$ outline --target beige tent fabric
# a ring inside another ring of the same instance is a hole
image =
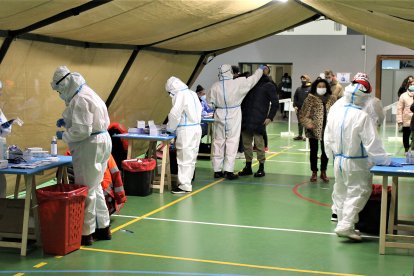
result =
[[[132,66],[119,91],[109,109],[111,121],[120,123],[127,127],[136,127],[138,120],[153,120],[157,124],[162,124],[172,106],[171,99],[165,89],[165,83],[170,76],[175,76],[181,79],[186,84],[200,56],[192,55],[176,55],[147,51],[140,51],[135,62]],[[134,155],[141,154],[148,143],[136,143]]]
[[[242,0],[227,1],[217,0],[208,0],[198,1],[192,0],[180,1],[148,0],[134,1],[126,0],[122,1],[118,0],[103,5],[74,17],[69,18],[32,32],[34,33],[53,36],[57,37],[91,42],[114,43],[138,45],[150,44],[200,28],[258,8],[271,1],[265,0],[246,1]]]
[[[230,47],[260,38],[289,28],[294,25],[311,17],[315,13],[292,1],[285,3],[274,1],[267,7],[208,28],[162,43],[154,45],[160,48],[188,51],[205,51],[215,49],[221,49]]]
[[[64,103],[59,97],[57,93],[51,89],[50,83],[56,67],[60,65],[67,65],[70,70],[80,72],[85,78],[88,83],[105,101],[122,71],[130,55],[130,51],[95,49],[85,49],[77,47],[64,46],[45,43],[16,40],[11,46],[0,67],[0,78],[4,83],[3,94],[0,98],[0,105],[8,120],[19,116],[24,122],[23,127],[13,126],[12,133],[6,138],[9,145],[15,144],[23,149],[27,147],[41,147],[49,151],[51,139],[57,129],[56,120],[60,118],[65,107]],[[59,154],[64,154],[67,147],[63,142],[58,142]],[[54,171],[39,178],[39,182],[53,178]],[[12,189],[11,184],[8,189]]]
[[[17,0],[2,0],[0,3],[0,30],[14,30],[26,27],[36,22],[40,21],[64,11],[88,2],[88,0],[81,0],[61,1],[53,0],[55,1],[47,0],[27,0],[23,1]]]
[[[355,30],[379,39],[403,46],[414,49],[414,26],[413,22],[391,16],[380,12],[388,12],[389,14],[412,18],[414,14],[414,7],[412,1],[361,1],[335,0],[301,0],[305,3],[321,12],[335,21],[343,24]],[[402,2],[407,3],[405,12],[401,7]]]

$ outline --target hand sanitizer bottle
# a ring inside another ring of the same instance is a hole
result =
[[[57,155],[57,137],[55,136],[52,137],[51,146],[51,156],[56,157]]]

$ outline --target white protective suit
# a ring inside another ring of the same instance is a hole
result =
[[[376,130],[376,126],[368,113],[363,110],[371,95],[363,92],[365,87],[358,83],[354,83],[345,88],[344,97],[333,105],[328,114],[324,137],[325,149],[329,159],[334,157],[334,165],[335,183],[332,197],[334,205],[332,209],[337,212],[338,218],[338,224],[335,230],[338,233],[345,233],[350,231],[354,231],[354,226],[358,219],[358,213],[362,210],[370,196],[372,191],[370,168],[374,165],[389,165],[390,161],[384,149]]]
[[[111,151],[112,145],[110,136],[107,131],[110,122],[106,105],[102,100],[91,88],[87,86],[83,77],[78,72],[70,73],[69,69],[63,66],[57,68],[54,74],[52,84],[52,88],[60,93],[60,97],[64,100],[67,106],[62,115],[65,122],[65,126],[66,130],[63,134],[63,140],[68,144],[72,157],[75,179],[75,183],[88,186],[88,195],[85,204],[85,211],[82,235],[89,235],[95,232],[97,228],[102,229],[108,227],[110,222],[109,215],[101,185]],[[59,84],[55,83],[61,80]]]
[[[250,90],[259,80],[264,72],[261,68],[257,69],[253,75],[247,78],[241,77],[233,79],[231,65],[225,64],[219,67],[219,81],[213,84],[207,96],[207,101],[210,106],[215,109],[214,118],[214,149],[212,161],[214,172],[233,172],[239,142],[241,127],[241,110],[240,106],[244,98]]]
[[[177,151],[178,177],[180,189],[186,191],[192,191],[192,186],[191,182],[193,177],[202,132],[200,124],[201,122],[202,107],[199,99],[196,93],[189,89],[188,86],[176,77],[170,77],[166,83],[166,89],[170,94],[172,98],[172,102],[173,106],[169,113],[167,129],[170,131],[176,131],[176,139],[175,144]]]
[[[5,127],[1,125],[5,123],[8,121],[1,109],[0,110],[0,135],[1,137],[5,137],[11,133],[11,128],[12,128],[11,124]],[[5,174],[0,174],[0,198],[4,198],[6,197],[7,187],[7,183],[6,179]],[[1,95],[3,87],[1,80],[0,83],[0,95]]]

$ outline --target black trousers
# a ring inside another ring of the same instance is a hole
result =
[[[321,155],[321,161],[320,170],[322,171],[326,171],[327,169],[328,159],[325,153],[324,145],[324,141],[323,140],[319,141],[318,139],[310,138],[309,137],[310,153],[310,162],[311,170],[314,171],[318,171],[318,165],[317,167],[318,157],[318,151],[319,145],[318,147],[319,142],[320,142],[322,154]]]
[[[402,128],[403,134],[403,145],[406,151],[410,148],[410,139],[409,139],[411,134],[411,130],[410,127],[404,127]]]

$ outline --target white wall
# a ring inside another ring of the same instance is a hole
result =
[[[237,64],[241,62],[268,63],[293,63],[292,73],[293,87],[293,92],[300,84],[300,76],[305,73],[309,74],[313,80],[322,72],[326,69],[331,69],[335,72],[350,72],[352,77],[354,73],[365,71],[369,75],[371,83],[375,90],[375,85],[376,59],[377,55],[414,55],[414,51],[409,49],[378,40],[370,37],[366,38],[366,51],[361,50],[361,46],[364,42],[364,35],[355,35],[333,36],[325,35],[309,36],[307,35],[287,36],[276,35],[247,45],[228,52],[214,58],[211,62],[206,65],[192,87],[194,91],[197,84],[201,84],[203,87],[208,88],[217,80],[218,68],[221,64]],[[365,58],[366,53],[366,67],[364,70]],[[390,104],[383,102],[384,106]]]

